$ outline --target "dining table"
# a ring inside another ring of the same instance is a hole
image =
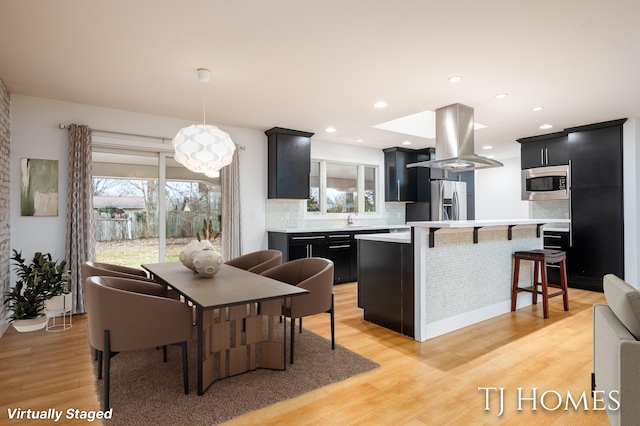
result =
[[[308,290],[224,264],[213,277],[205,277],[187,268],[178,261],[141,265],[155,280],[166,285],[195,307],[195,319],[197,331],[197,395],[201,395],[217,380],[261,368],[286,370],[286,327],[282,327],[283,339],[277,339],[275,322],[281,317],[286,298],[309,294]]]

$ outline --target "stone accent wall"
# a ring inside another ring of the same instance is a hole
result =
[[[10,288],[9,276],[10,266],[10,93],[1,79],[0,81],[0,291],[2,295]],[[7,315],[7,312],[4,304],[0,302],[0,327]]]

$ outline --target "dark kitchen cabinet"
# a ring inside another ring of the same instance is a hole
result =
[[[579,188],[609,186],[621,186],[623,177],[622,172],[622,127],[618,120],[612,123],[619,123],[612,126],[599,127],[612,122],[602,123],[591,126],[584,126],[569,130],[569,150],[571,162],[571,182],[572,188]]]
[[[561,132],[552,134],[518,139],[517,141],[521,143],[521,168],[524,169],[568,164],[569,156],[569,148],[567,132]]]
[[[549,231],[545,230],[543,235],[544,241],[544,249],[563,250],[566,254],[565,266],[567,271],[567,276],[570,266],[570,257],[569,248],[570,250],[569,233],[568,231]],[[560,268],[559,264],[547,264],[547,278],[549,283],[561,285],[560,272]]]
[[[352,261],[351,257],[352,251],[356,250],[355,243],[352,234],[346,233],[328,233],[326,236],[326,257],[334,262],[334,283],[341,283],[349,281],[353,281],[352,277],[356,274],[355,269],[352,273]]]
[[[602,291],[602,279],[605,274],[612,273],[624,279],[623,187],[622,152],[622,127],[626,119],[610,121],[565,129],[557,138],[564,139],[562,134],[566,134],[566,150],[571,171],[571,184],[569,205],[571,221],[567,254],[567,272],[570,287]],[[528,153],[529,148],[534,154],[539,147],[538,142],[544,141],[548,142],[549,136],[539,136],[517,140],[522,144],[522,168],[532,167],[534,157],[541,157],[539,152],[535,155]]]
[[[571,246],[568,253],[569,260],[568,265],[569,284],[571,287],[602,291],[602,280],[604,275],[611,273],[624,279],[624,241],[622,212],[623,198],[623,191],[622,186],[604,187],[599,187],[575,189],[571,189]]]
[[[310,160],[310,151],[311,143],[310,139],[313,133],[275,127],[265,132],[268,138],[268,198],[305,199],[309,198]]]
[[[390,231],[386,228],[381,229],[363,229],[356,231],[352,231],[289,233],[272,231],[268,232],[268,248],[279,250],[283,253],[283,262],[306,257],[321,257],[331,259],[334,263],[334,280],[336,284],[355,281],[357,277],[357,244],[354,236],[360,233],[370,234],[375,233],[386,233]]]
[[[309,235],[298,235],[289,237],[288,251],[288,260],[310,257],[326,257],[326,237],[323,235],[311,234]]]
[[[417,193],[417,168],[407,168],[406,165],[417,162],[417,155],[415,150],[396,147],[383,149],[385,160],[385,201],[416,201]]]
[[[571,287],[602,291],[602,279],[605,274],[612,273],[624,279],[623,186],[622,153],[622,126],[627,119],[623,119],[567,129],[569,145],[569,157],[571,161],[571,188],[570,195],[571,227],[568,269],[569,283]]]
[[[414,337],[414,261],[413,244],[396,243],[365,240],[358,240],[358,305],[364,310],[364,319],[408,336]]]

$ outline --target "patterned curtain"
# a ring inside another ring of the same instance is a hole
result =
[[[66,210],[67,217],[66,240],[66,259],[71,272],[73,300],[73,313],[85,313],[84,298],[84,285],[81,274],[82,264],[86,261],[93,261],[95,256],[93,226],[92,183],[92,131],[87,125],[69,125],[68,188]]]
[[[221,243],[223,260],[229,260],[241,255],[241,236],[240,213],[240,197],[239,160],[238,147],[236,147],[232,163],[221,170],[222,186],[222,236]]]

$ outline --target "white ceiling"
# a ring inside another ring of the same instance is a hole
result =
[[[384,148],[412,140],[412,147],[434,146],[435,141],[372,127],[385,122],[460,102],[475,109],[475,121],[489,127],[476,131],[476,152],[489,155],[479,147],[493,144],[497,159],[518,155],[516,138],[554,132],[569,127],[626,117],[640,117],[640,0],[538,0],[534,1],[492,0],[459,0],[454,2],[423,0],[115,0],[0,0],[0,77],[12,93],[186,119],[199,123],[202,119],[202,94],[206,92],[207,122],[263,130],[276,126],[316,133],[315,139]],[[197,81],[196,68],[210,68],[212,81],[205,86]],[[389,104],[386,109],[374,109],[373,104],[381,99]],[[458,83],[449,83],[448,78],[457,74],[464,78]],[[545,122],[555,125],[550,131],[538,129]],[[494,98],[501,91],[510,95],[504,100]],[[323,130],[330,125],[338,130],[331,135]],[[541,112],[530,111],[536,105],[545,107]]]

